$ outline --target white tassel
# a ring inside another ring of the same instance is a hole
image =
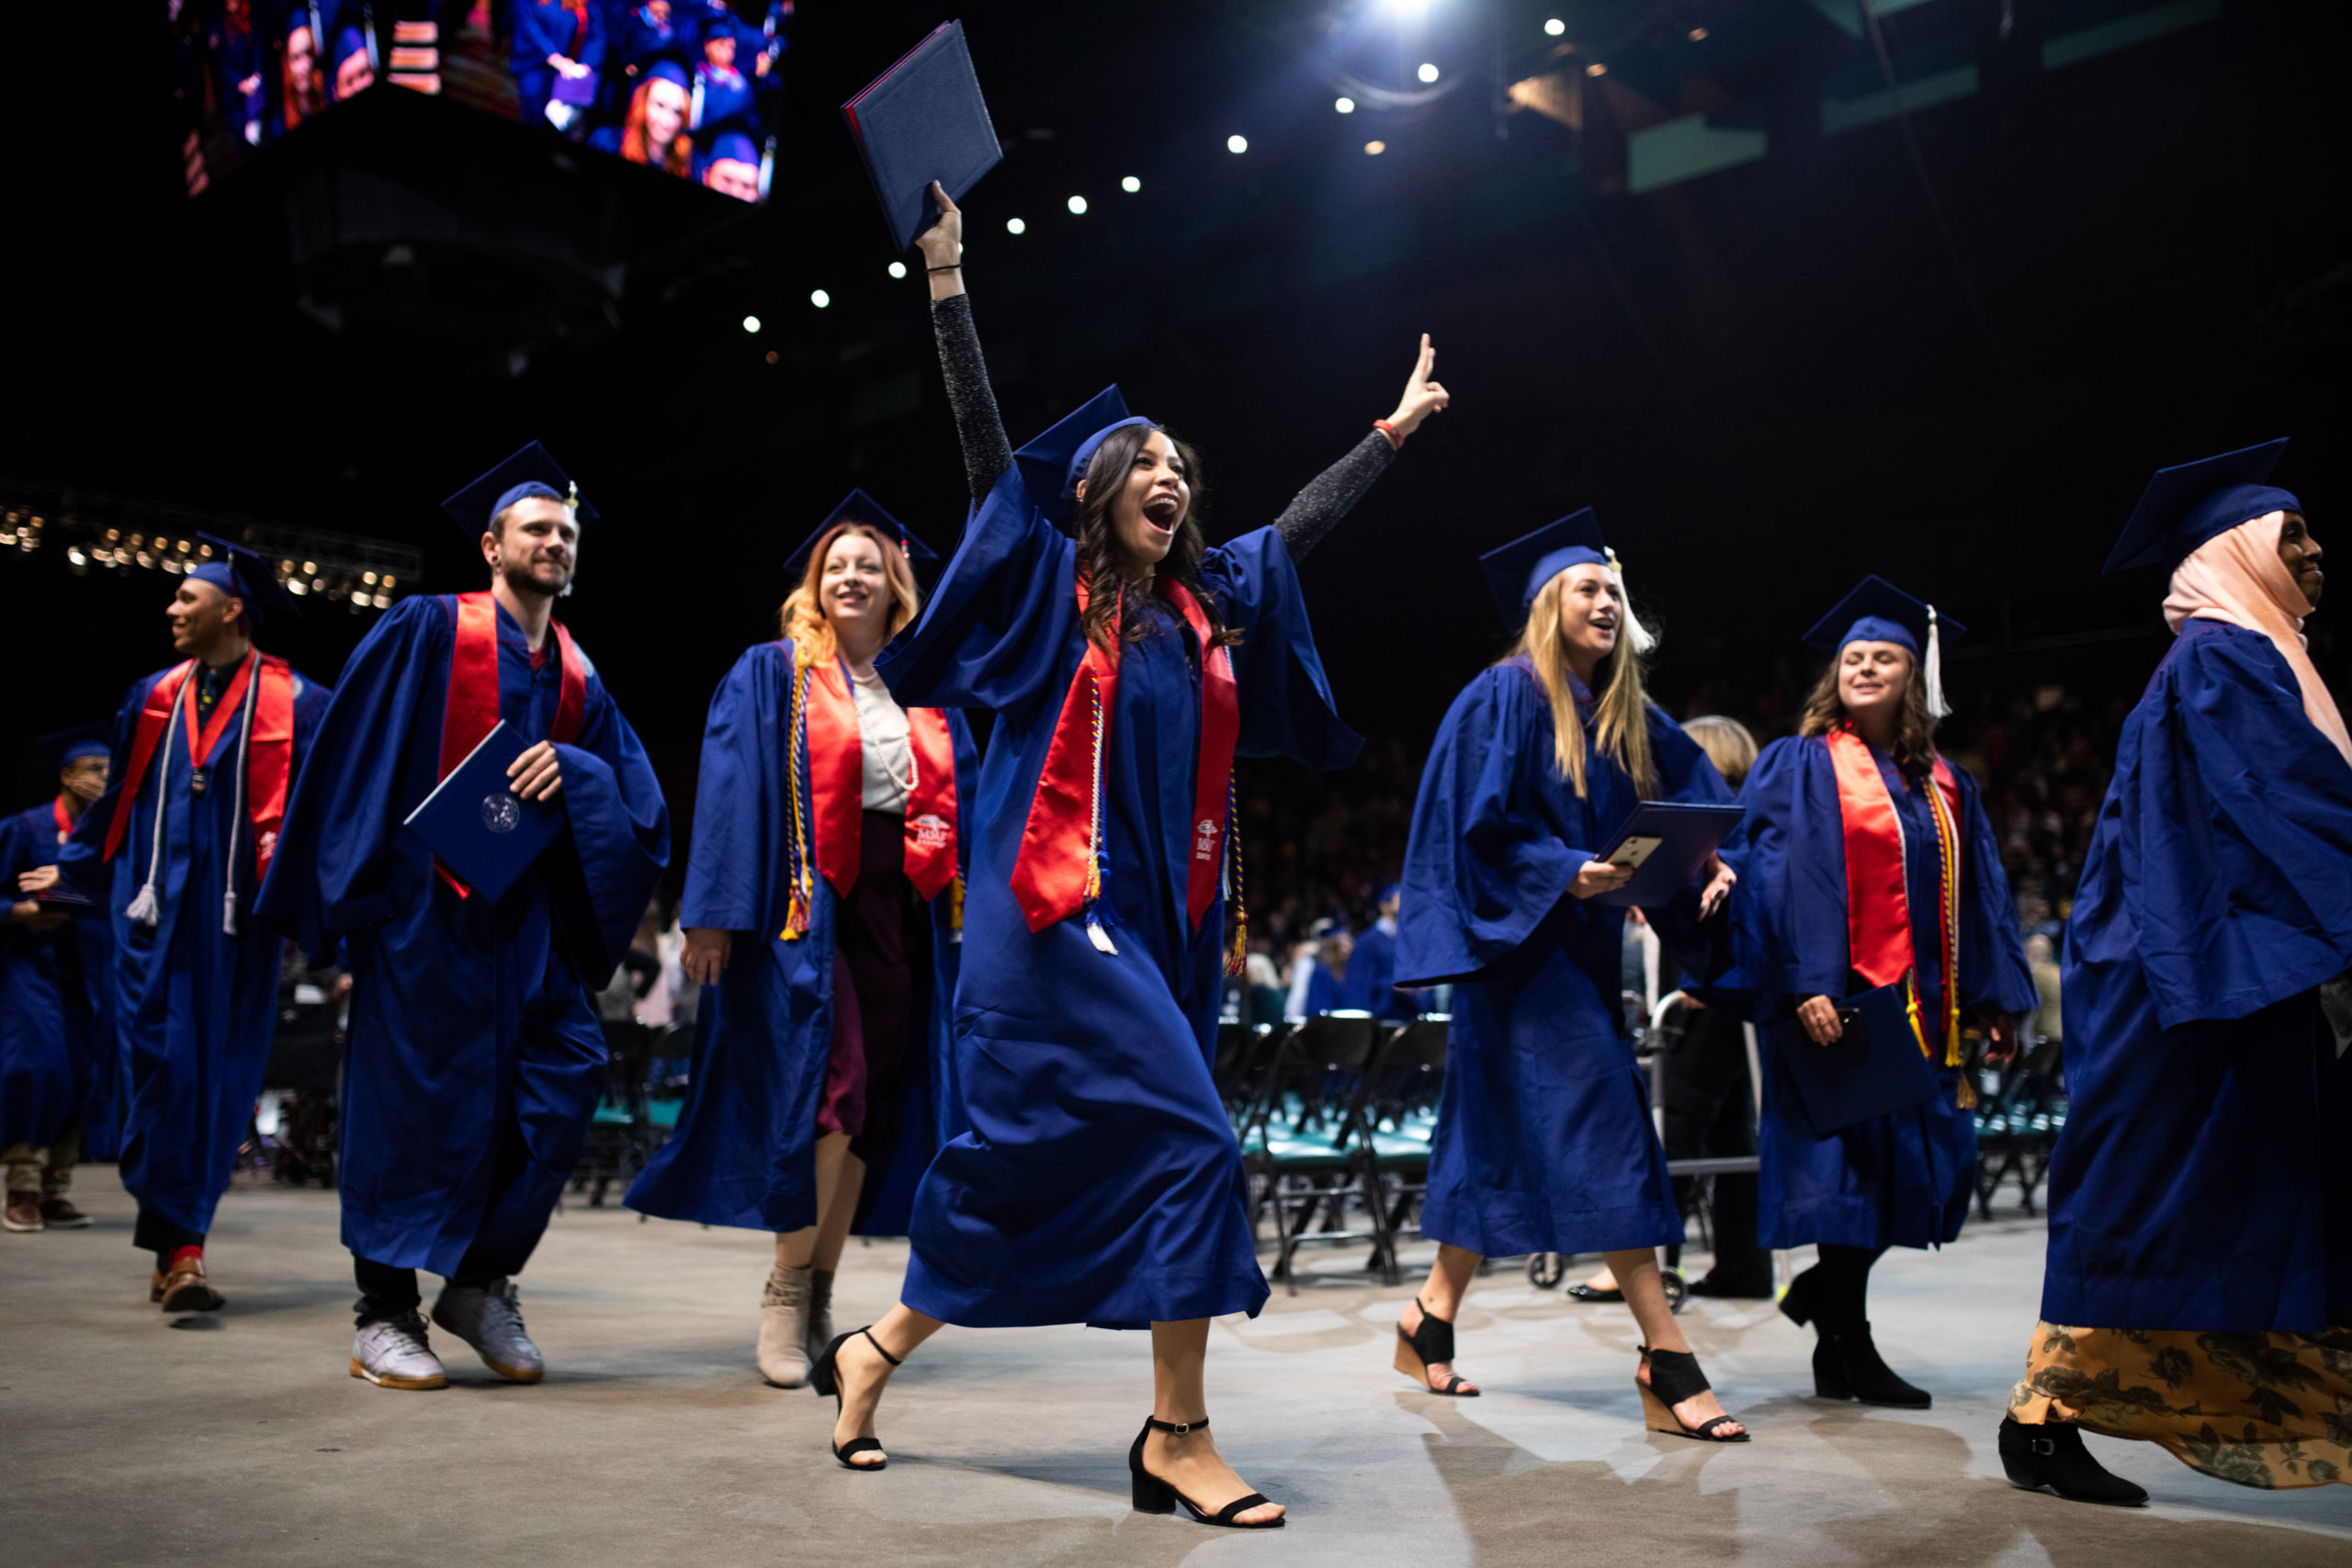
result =
[[[223,917],[222,929],[225,935],[239,936],[236,897],[236,873],[239,828],[245,815],[248,746],[254,718],[257,692],[261,682],[260,655],[256,648],[250,656],[253,663],[248,679],[235,763],[235,784],[225,863]]]
[[[1935,608],[1931,604],[1928,606],[1928,633],[1924,662],[1924,677],[1926,683],[1926,701],[1931,719],[1939,720],[1948,716],[1951,711],[1946,702],[1941,678],[1939,620]]]
[[[1619,604],[1628,644],[1636,656],[1646,656],[1657,645],[1657,638],[1639,620],[1634,611],[1617,557],[1612,548],[1607,551],[1607,577]]]
[[[167,785],[174,742],[187,696],[186,682],[198,677],[191,660],[179,691],[175,693],[159,755],[157,784],[153,807],[155,817],[149,869],[142,886],[125,911],[128,918],[136,924],[153,928],[160,922],[160,902],[157,886],[168,796]]]

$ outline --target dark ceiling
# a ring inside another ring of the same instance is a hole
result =
[[[1976,681],[2137,681],[2154,660],[2154,582],[2095,580],[2111,535],[2152,468],[2283,433],[2298,437],[2279,478],[2306,497],[2321,538],[2352,479],[2343,445],[2352,294],[2341,7],[2240,0],[1881,0],[1885,67],[1849,0],[1571,4],[1434,0],[1417,42],[1372,6],[1100,3],[962,9],[1007,159],[970,195],[969,280],[1015,442],[1109,381],[1204,450],[1213,538],[1261,524],[1392,405],[1424,330],[1456,406],[1430,424],[1304,573],[1344,713],[1365,731],[1418,739],[1499,638],[1475,555],[1577,505],[1597,505],[1642,603],[1667,628],[1657,689],[1727,706],[1800,663],[1792,638],[1862,570],[1883,570],[1980,629]],[[546,440],[602,509],[567,615],[681,795],[710,689],[743,645],[770,633],[786,551],[854,483],[944,547],[960,524],[963,476],[931,351],[920,278],[889,279],[888,242],[836,107],[942,17],[893,0],[805,0],[794,23],[775,194],[764,210],[572,171],[619,215],[580,243],[621,270],[538,274],[462,233],[401,275],[356,240],[307,258],[289,212],[311,157],[288,142],[193,203],[183,196],[160,20],[96,23],[117,71],[50,78],[79,135],[19,185],[6,337],[15,413],[0,426],[0,473],[421,546],[431,589],[477,585],[436,500],[526,438]],[[72,577],[53,550],[0,564],[44,651],[41,680],[0,719],[0,741],[30,790],[28,736],[109,710],[127,681],[166,661],[160,575]],[[353,157],[432,182],[514,180],[517,201],[560,187],[537,133],[458,114],[356,116]],[[1738,165],[1641,191],[1655,129],[1697,116],[1703,147],[1763,148]],[[288,651],[329,679],[365,622],[332,610],[303,625]],[[1937,104],[1862,125],[1886,69]],[[2137,39],[2076,61],[2052,41]],[[2192,23],[2141,38],[2152,10]]]

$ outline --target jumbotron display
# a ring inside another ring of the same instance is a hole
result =
[[[549,129],[571,141],[700,183],[736,200],[763,201],[773,164],[775,126],[792,0],[166,0],[173,30],[176,95],[185,111],[187,179],[192,195],[235,167],[255,149],[379,84],[405,87]]]

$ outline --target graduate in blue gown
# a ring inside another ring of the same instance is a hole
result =
[[[961,712],[900,708],[873,669],[874,656],[920,609],[915,566],[936,557],[862,491],[854,491],[786,565],[796,582],[780,615],[781,638],[748,649],[713,696],[707,725],[682,919],[686,976],[703,986],[689,1092],[675,1130],[629,1190],[628,1205],[661,1217],[776,1232],[776,1258],[762,1300],[758,1358],[763,1377],[797,1388],[831,1337],[831,1283],[849,1234],[905,1235],[915,1185],[941,1143],[963,1130],[948,1043],[958,956],[967,829],[959,807],[973,797],[978,758]]]
[[[943,219],[922,237],[938,335],[977,510],[922,617],[876,662],[900,703],[990,709],[997,716],[978,782],[956,1023],[958,1079],[971,1129],[942,1148],[917,1194],[903,1302],[867,1333],[840,1339],[815,1368],[816,1387],[842,1394],[835,1453],[852,1466],[881,1462],[872,1417],[888,1370],[945,1321],[977,1327],[1076,1322],[1153,1328],[1157,1413],[1129,1454],[1136,1505],[1257,1529],[1282,1517],[1222,1462],[1206,1430],[1202,1371],[1210,1316],[1259,1310],[1268,1292],[1256,1256],[1239,1146],[1209,1075],[1227,943],[1232,758],[1283,754],[1319,768],[1345,764],[1361,743],[1335,716],[1293,561],[1351,507],[1445,391],[1430,378],[1428,344],[1396,413],[1302,494],[1279,523],[1208,549],[1192,509],[1192,454],[1106,390],[1015,455],[998,421],[961,277],[961,215],[934,183]]]
[[[252,905],[272,859],[284,809],[331,694],[254,644],[295,607],[267,564],[248,551],[207,538],[209,559],[187,573],[165,613],[183,661],[133,684],[115,723],[107,792],[79,818],[56,863],[63,885],[109,911],[112,931],[109,998],[121,1053],[123,1118],[120,1178],[140,1206],[133,1244],[157,1255],[149,1294],[169,1313],[211,1310],[222,1303],[207,1278],[204,1241],[248,1130],[276,1021],[282,944],[253,917]]]
[[[2321,553],[2296,495],[2268,483],[2284,440],[2160,471],[2149,486],[2106,570],[2164,564],[2172,570],[2164,612],[2176,638],[2128,718],[2067,924],[2063,977],[2069,1116],[2051,1166],[2048,1256],[2039,1327],[1999,1444],[2011,1480],[2093,1502],[2136,1502],[2145,1494],[2108,1473],[2084,1450],[2078,1428],[2154,1441],[2206,1474],[2266,1488],[2352,1480],[2352,1167],[2344,1156],[2352,1114],[2352,1020],[2344,972],[2352,960],[2352,739],[2302,641],[2301,624],[2322,597]]]
[[[510,69],[519,96],[522,120],[526,124],[549,124],[568,133],[585,130],[584,109],[594,102],[607,46],[605,11],[601,0],[514,0],[511,16]]]
[[[425,1339],[415,1269],[446,1278],[433,1317],[512,1381],[537,1382],[544,1363],[523,1328],[514,1282],[543,1233],[605,1084],[606,1049],[590,995],[607,984],[668,862],[667,807],[642,748],[585,653],[549,614],[577,570],[580,519],[594,519],[562,471],[536,442],[444,504],[491,567],[492,591],[402,599],[355,649],[321,730],[317,766],[295,795],[263,910],[317,960],[341,957],[354,982],[342,1106],[342,1230],[362,1292],[350,1372],[390,1388],[440,1387],[444,1371]],[[496,904],[464,886],[402,822],[502,720],[530,745],[510,770],[514,795],[561,804],[565,829]]]
[[[1513,652],[1478,675],[1455,700],[1433,741],[1415,805],[1405,864],[1396,960],[1401,985],[1454,984],[1445,1072],[1420,1226],[1441,1247],[1428,1281],[1399,1322],[1396,1367],[1435,1393],[1472,1396],[1478,1389],[1453,1371],[1453,1315],[1483,1256],[1602,1251],[1645,1336],[1637,1380],[1653,1428],[1719,1441],[1746,1441],[1746,1429],[1724,1415],[1671,1316],[1654,1249],[1683,1239],[1682,1224],[1649,1113],[1647,1088],[1623,1032],[1619,982],[1625,909],[1593,900],[1623,886],[1633,873],[1599,858],[1642,799],[1724,804],[1731,795],[1702,750],[1645,694],[1644,663],[1653,639],[1634,615],[1616,560],[1589,508],[1542,528],[1481,558],[1499,610],[1521,629]],[[1735,878],[1719,858],[1652,921],[1705,972],[1724,945],[1722,909]]]
[[[1340,990],[1340,1007],[1366,1011],[1384,1021],[1397,1021],[1412,1019],[1419,1010],[1412,994],[1395,986],[1396,953],[1400,889],[1396,883],[1384,886],[1375,896],[1375,920],[1355,936]]]
[[[108,932],[102,907],[47,905],[17,890],[22,874],[53,863],[75,820],[105,791],[108,727],[100,723],[40,738],[44,759],[60,781],[57,795],[0,823],[0,1168],[5,1168],[6,1229],[19,1231],[86,1227],[91,1221],[68,1197],[74,1166],[86,1149],[93,1158],[112,1160],[120,1146],[113,1110],[116,1078],[110,1013],[104,1008]]]
[[[1869,577],[1805,637],[1833,656],[1807,699],[1798,733],[1764,748],[1740,793],[1748,814],[1726,852],[1745,878],[1737,897],[1740,979],[1751,988],[1766,1049],[1765,1108],[1759,1124],[1759,1245],[1771,1249],[1817,1245],[1821,1261],[1792,1283],[1781,1308],[1797,1324],[1816,1324],[1815,1394],[1925,1408],[1931,1396],[1896,1376],[1877,1354],[1867,1316],[1868,1271],[1887,1247],[1937,1247],[1956,1238],[1973,1197],[1977,1140],[1961,1032],[1972,1022],[1991,1035],[1988,1060],[2005,1061],[2014,1050],[2014,1018],[2037,1003],[2008,887],[1974,779],[1936,753],[1933,730],[1943,715],[1939,649],[1965,628],[1881,579]],[[1915,1044],[1934,1066],[1935,1093],[1918,1106],[1818,1134],[1804,1120],[1782,1056],[1841,1039],[1840,1006],[1849,998],[1889,984],[1909,987]]]

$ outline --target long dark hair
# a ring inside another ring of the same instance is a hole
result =
[[[1935,722],[1928,713],[1919,660],[1906,656],[1909,673],[1894,735],[1893,755],[1900,773],[1911,780],[1925,777],[1934,767],[1937,754],[1933,738]],[[1802,738],[1822,737],[1848,721],[1839,691],[1838,675],[1843,655],[1842,648],[1825,670],[1805,700],[1797,731]]]
[[[1082,478],[1087,496],[1077,503],[1074,518],[1080,576],[1091,585],[1083,625],[1089,641],[1107,649],[1114,635],[1121,643],[1134,643],[1148,634],[1150,624],[1137,603],[1128,602],[1112,586],[1126,582],[1129,574],[1108,513],[1138,454],[1155,429],[1166,437],[1182,465],[1191,500],[1167,555],[1155,568],[1155,576],[1171,578],[1187,589],[1200,604],[1211,629],[1210,648],[1239,643],[1241,634],[1226,628],[1216,597],[1204,587],[1198,572],[1205,544],[1198,520],[1205,494],[1197,456],[1188,443],[1159,426],[1137,424],[1116,429],[1096,449]]]

